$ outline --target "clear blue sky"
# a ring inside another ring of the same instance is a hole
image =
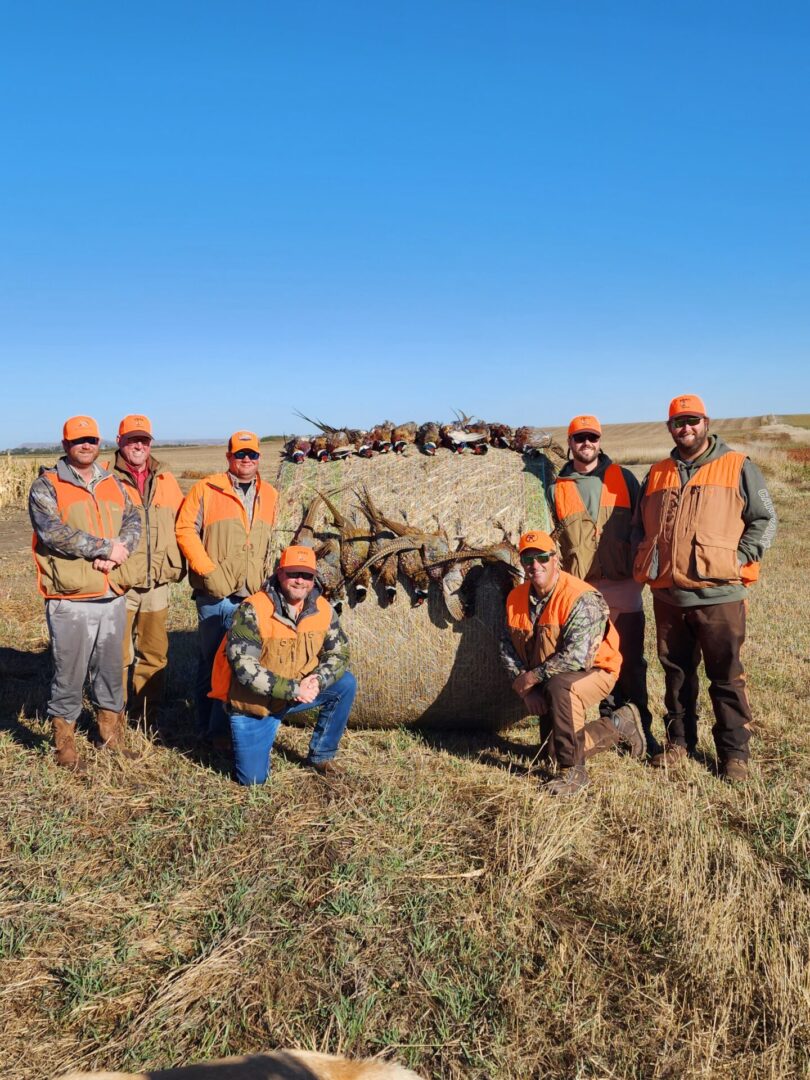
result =
[[[596,412],[604,422],[658,419],[675,393],[701,392],[715,417],[810,410],[810,4],[798,3],[493,0],[378,2],[34,1],[0,8],[0,194],[0,358],[4,367],[1,446],[58,438],[65,416],[88,411],[111,437],[123,413],[144,410],[164,437],[222,436],[243,425],[263,434],[296,430],[295,407],[336,425],[448,417],[454,406],[491,420],[557,425],[578,412]]]

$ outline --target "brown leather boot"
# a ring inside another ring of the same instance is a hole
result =
[[[64,718],[52,717],[56,764],[69,769],[75,773],[82,774],[86,772],[86,764],[79,756],[76,748],[75,737],[76,724],[68,722]]]
[[[124,744],[125,716],[123,712],[116,712],[111,710],[99,709],[97,716],[98,731],[103,749],[113,750],[128,760],[134,760],[139,756],[134,752],[127,750]]]
[[[570,797],[578,794],[589,786],[590,780],[584,765],[579,765],[562,769],[557,777],[545,785],[544,791],[550,795],[558,797]]]

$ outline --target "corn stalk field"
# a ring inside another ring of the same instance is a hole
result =
[[[16,1080],[44,1080],[70,1068],[153,1069],[205,1058],[293,1046],[359,1055],[386,1052],[430,1078],[513,1080],[544,1077],[775,1078],[810,1075],[810,626],[805,613],[810,607],[810,460],[736,422],[739,437],[764,469],[780,516],[780,532],[751,596],[745,661],[755,720],[751,781],[744,787],[725,786],[715,777],[710,704],[702,689],[700,757],[669,777],[614,754],[594,758],[588,791],[566,803],[545,797],[535,761],[538,732],[526,722],[495,736],[463,731],[349,730],[340,749],[345,778],[329,784],[301,768],[309,733],[283,726],[266,787],[242,790],[230,780],[228,759],[196,747],[192,734],[196,615],[186,583],[172,587],[170,674],[160,735],[132,728],[128,743],[141,757],[128,763],[82,743],[91,768],[84,779],[54,767],[45,715],[49,673],[46,627],[18,508],[15,538],[0,549],[0,936],[0,1073]],[[203,472],[224,464],[221,449],[186,450],[182,470]],[[660,719],[664,690],[648,620],[651,708]],[[619,433],[604,448],[617,460],[635,441]],[[268,451],[263,472],[271,479],[278,458]]]

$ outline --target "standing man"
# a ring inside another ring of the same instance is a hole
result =
[[[214,666],[212,696],[227,701],[234,752],[236,778],[241,785],[263,784],[270,772],[270,752],[282,719],[293,713],[317,709],[321,710],[310,741],[307,765],[328,779],[340,773],[333,763],[355,696],[356,680],[348,670],[349,654],[348,641],[335,612],[315,584],[316,560],[313,549],[295,544],[283,550],[276,573],[238,608]]]
[[[211,669],[214,657],[236,609],[243,600],[260,589],[265,578],[278,497],[275,488],[259,478],[260,443],[257,435],[248,431],[237,431],[230,438],[227,451],[228,472],[208,476],[193,486],[184,500],[177,519],[176,534],[179,546],[188,561],[190,582],[198,611],[199,657],[196,696],[198,732],[201,738],[215,740],[220,744],[227,739],[227,721],[221,705],[207,697],[211,687]]]
[[[627,705],[588,723],[585,710],[606,698],[615,685],[621,663],[617,633],[609,621],[606,601],[592,586],[561,570],[554,542],[546,532],[532,530],[520,536],[519,555],[527,580],[509,593],[506,602],[506,626],[501,642],[501,659],[513,680],[512,689],[522,700],[528,714],[540,717],[541,742],[548,740],[549,753],[557,762],[561,774],[545,787],[550,795],[569,796],[578,793],[590,783],[584,761],[600,752],[623,744],[634,758],[641,758],[645,751],[644,733],[637,710]]]
[[[697,672],[702,652],[715,719],[713,733],[721,777],[732,782],[747,780],[751,715],[740,654],[745,637],[747,586],[757,580],[761,556],[774,540],[777,524],[776,514],[761,471],[745,455],[732,451],[718,436],[709,434],[709,419],[701,397],[683,394],[670,402],[668,427],[676,446],[669,457],[653,466],[643,482],[637,520],[640,540],[634,566],[635,579],[653,589],[658,655],[665,673],[666,749],[651,761],[655,767],[675,766],[686,758],[689,734],[684,720],[696,716]]]
[[[152,427],[150,420],[142,414],[130,414],[120,422],[118,434],[118,450],[115,457],[114,472],[137,509],[141,522],[141,540],[133,556],[113,572],[112,581],[126,590],[126,629],[124,639],[124,691],[126,699],[131,679],[130,714],[145,719],[151,726],[156,722],[158,706],[162,703],[168,654],[167,620],[170,582],[180,581],[186,572],[175,534],[175,522],[183,497],[176,478],[151,455]]]
[[[89,416],[75,416],[64,422],[62,443],[64,454],[52,468],[43,467],[29,492],[29,512],[34,530],[33,547],[39,590],[45,601],[54,668],[47,711],[53,726],[56,764],[81,772],[85,767],[76,750],[75,727],[82,708],[82,690],[89,673],[91,698],[96,708],[99,733],[103,746],[134,756],[123,750],[124,710],[122,649],[127,609],[121,587],[112,582],[112,572],[126,562],[139,543],[141,525],[139,515],[118,479],[97,464],[100,438],[96,421]]]
[[[634,511],[638,503],[640,485],[633,473],[615,464],[601,448],[602,431],[598,419],[590,414],[572,418],[568,428],[569,459],[549,489],[549,500],[556,523],[555,534],[559,541],[561,565],[565,571],[587,582],[599,591],[607,602],[611,621],[618,632],[622,664],[612,701],[605,706],[629,704],[638,709],[650,755],[661,750],[651,731],[652,719],[648,704],[647,665],[644,656],[645,619],[642,602],[642,587],[634,579],[630,544]]]

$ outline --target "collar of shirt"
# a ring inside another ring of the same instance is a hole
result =
[[[106,470],[103,470],[95,461],[92,466],[93,474],[89,480],[85,480],[69,462],[66,462],[68,468],[79,484],[91,491],[97,482],[107,474]]]

